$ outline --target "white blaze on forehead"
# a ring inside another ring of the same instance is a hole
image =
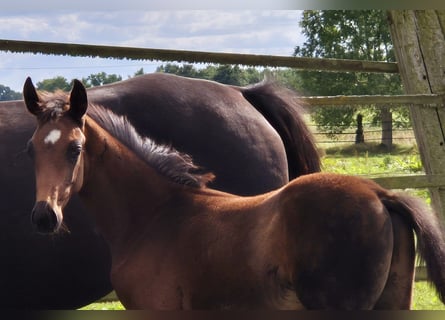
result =
[[[49,134],[45,137],[44,142],[46,144],[54,144],[60,139],[61,135],[61,131],[57,129],[54,129],[49,132]]]

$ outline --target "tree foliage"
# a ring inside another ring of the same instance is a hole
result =
[[[199,69],[191,64],[183,64],[181,65],[168,63],[157,68],[157,72],[169,73],[187,77],[198,78],[216,81],[225,84],[243,86],[259,82],[263,80],[265,71],[260,71],[255,68],[242,68],[236,65],[209,65],[204,68]]]
[[[194,78],[200,78],[199,73],[199,72],[195,66],[191,64],[181,64],[167,63],[167,64],[157,67],[156,72],[167,73],[182,76]]]
[[[92,74],[85,78],[82,78],[82,81],[86,88],[87,87],[93,87],[120,81],[123,79],[120,75],[112,74],[108,74],[104,72],[101,72],[96,74]]]
[[[295,48],[294,55],[305,57],[348,59],[395,62],[395,58],[386,15],[384,11],[376,10],[345,11],[339,10],[323,10],[319,11],[307,10],[303,14],[300,24],[306,37],[304,44]],[[310,95],[365,95],[388,94],[400,94],[402,91],[400,78],[398,74],[334,72],[301,71],[301,83],[304,93]],[[333,107],[317,109],[313,114],[313,118],[319,127],[332,133],[338,133],[351,126],[354,121],[357,108],[350,106],[343,108]],[[373,106],[366,106],[368,120],[377,123],[380,118],[380,109]],[[408,113],[399,108],[397,117],[401,117],[408,122]]]
[[[134,76],[143,75],[144,74],[144,70],[145,69],[141,68],[135,72]]]
[[[9,87],[8,86],[0,85],[0,101],[7,101],[14,100],[18,100],[22,98],[22,94],[18,92],[14,91]]]
[[[46,79],[36,83],[36,86],[38,90],[44,91],[53,92],[57,90],[60,90],[68,92],[71,88],[71,83],[64,77],[60,76],[56,76],[56,77],[50,79]]]
[[[61,90],[67,92],[71,90],[73,80],[69,81],[63,76],[57,76],[53,78],[46,79],[36,83],[36,86],[38,90],[53,92],[57,90]],[[120,75],[112,74],[108,74],[104,72],[99,72],[101,73],[92,74],[85,78],[82,78],[82,81],[86,88],[91,87],[98,86],[115,82],[123,80]],[[137,72],[143,72],[142,69]]]

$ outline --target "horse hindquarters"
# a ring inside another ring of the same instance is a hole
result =
[[[372,309],[384,289],[390,268],[393,245],[393,233],[391,219],[388,212],[374,193],[360,190],[335,180],[329,185],[324,184],[324,175],[316,179],[320,183],[306,183],[299,177],[300,183],[296,183],[291,193],[285,192],[288,199],[281,199],[285,207],[289,236],[295,239],[294,271],[292,281],[298,297],[306,309],[328,309],[355,310]]]

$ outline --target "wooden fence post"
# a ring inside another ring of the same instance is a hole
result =
[[[399,70],[406,94],[436,94],[443,95],[445,91],[445,29],[445,11],[441,10],[397,10],[388,12],[389,24]],[[424,167],[427,175],[445,173],[445,110],[443,105],[434,107],[420,106],[411,106],[410,111],[416,138]],[[445,190],[441,188],[431,188],[432,203],[438,214],[442,214],[441,218],[445,221]]]

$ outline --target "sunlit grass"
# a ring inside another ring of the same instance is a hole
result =
[[[434,288],[433,288],[425,281],[419,281],[415,283],[413,298],[412,310],[445,310],[445,305],[443,305],[438,296]],[[80,309],[81,310],[124,310],[123,305],[118,301],[109,301],[105,302],[99,302],[93,303]]]
[[[326,150],[325,154],[322,158],[322,171],[329,172],[367,177],[404,176],[404,175],[423,174],[424,172],[419,153],[415,147],[411,146],[394,146],[392,153],[388,153],[382,152],[378,145],[371,145],[357,145],[347,146],[343,149],[337,147]],[[410,189],[405,191],[413,195],[423,198],[428,204],[431,202],[429,192],[425,189]]]
[[[80,308],[80,310],[123,310],[125,309],[121,303],[119,302],[121,301],[107,301],[105,302],[99,302],[93,303],[84,307]]]
[[[324,156],[322,157],[323,171],[345,174],[358,175],[392,175],[422,173],[423,169],[419,154],[416,148],[412,146],[404,146],[394,145],[391,153],[386,152],[377,144],[359,144],[340,147],[334,147],[324,150]]]
[[[436,292],[428,282],[424,281],[419,281],[415,283],[413,304],[412,307],[413,310],[445,310],[445,306],[440,300]]]

